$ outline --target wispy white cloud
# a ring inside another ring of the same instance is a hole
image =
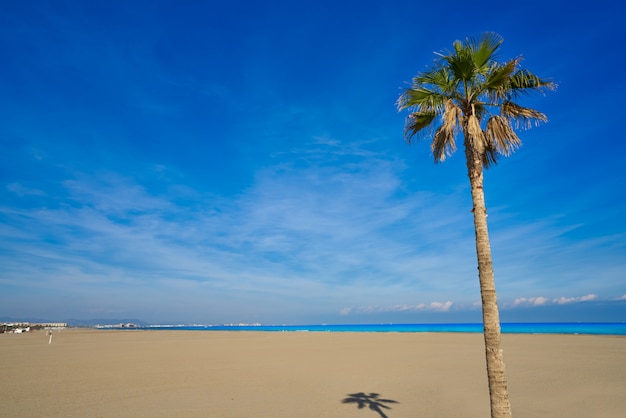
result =
[[[592,301],[597,299],[597,295],[595,294],[589,294],[584,296],[578,297],[560,297],[556,299],[553,300],[554,303],[561,304],[566,304],[580,302]]]
[[[554,304],[560,305],[573,303],[586,302],[591,301],[598,300],[598,295],[594,294],[588,294],[583,296],[577,297],[567,297],[563,296],[550,299],[550,298],[541,296],[539,297],[529,297],[531,298],[522,297],[515,299],[512,305],[513,307],[524,306],[544,306]]]
[[[416,312],[421,311],[444,312],[448,312],[454,303],[450,301],[445,302],[433,302],[426,304],[423,303],[414,305],[404,304],[400,305],[378,306],[359,307],[355,308],[349,307],[343,308],[339,311],[341,315],[378,313],[397,312]]]
[[[549,302],[549,299],[544,297],[533,297],[529,298],[516,298],[513,304],[515,306],[522,305],[526,305],[539,306],[544,305]]]
[[[35,189],[27,187],[20,183],[16,182],[6,185],[7,190],[15,194],[20,197],[29,196],[27,195],[34,196],[43,196],[46,194],[41,190]]]

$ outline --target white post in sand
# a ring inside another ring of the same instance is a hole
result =
[[[50,330],[49,333],[50,337],[49,338],[49,344],[51,344],[52,338],[52,330]]]

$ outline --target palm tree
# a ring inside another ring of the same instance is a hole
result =
[[[405,126],[405,137],[409,143],[419,135],[432,138],[431,149],[436,163],[442,162],[456,151],[456,138],[459,132],[463,134],[466,162],[471,188],[480,288],[481,292],[486,360],[492,417],[510,417],[511,413],[501,341],[500,324],[487,223],[487,217],[483,187],[483,170],[496,164],[500,156],[509,156],[522,143],[513,128],[527,128],[548,120],[543,113],[517,104],[513,101],[527,92],[551,90],[556,87],[554,83],[540,78],[529,71],[520,68],[521,57],[502,63],[495,61],[496,53],[502,43],[502,38],[494,33],[486,33],[478,40],[470,38],[454,42],[452,51],[437,55],[434,65],[414,78],[410,87],[405,90],[396,103],[399,110],[409,110]]]

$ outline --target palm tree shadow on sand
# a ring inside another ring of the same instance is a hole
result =
[[[380,418],[390,418],[384,413],[383,409],[392,409],[385,404],[395,404],[400,402],[390,399],[386,399],[380,398],[378,393],[371,393],[367,394],[363,392],[349,394],[342,401],[343,404],[357,404],[358,409],[368,408],[373,411],[379,414]]]

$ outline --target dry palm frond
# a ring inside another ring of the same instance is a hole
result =
[[[444,124],[438,128],[431,143],[431,149],[436,163],[445,161],[446,158],[450,156],[456,151],[456,147],[454,131],[450,129]]]
[[[436,162],[442,162],[456,151],[455,137],[458,131],[459,124],[459,120],[462,116],[462,111],[455,104],[452,100],[447,100],[445,103],[444,111],[442,115],[442,124],[436,131],[431,145],[431,149]]]
[[[468,142],[472,147],[475,151],[482,155],[485,151],[487,145],[486,138],[482,129],[480,125],[480,121],[476,116],[472,114],[467,119],[466,131],[466,135],[468,135]]]
[[[518,128],[527,129],[547,121],[546,115],[540,112],[530,108],[523,107],[512,102],[504,102],[501,106],[501,114],[506,117],[515,121]]]
[[[501,155],[508,156],[517,148],[521,145],[521,141],[511,126],[507,118],[500,116],[492,116],[487,122],[485,134],[494,145],[494,149]]]
[[[485,168],[488,168],[492,166],[497,164],[497,160],[498,154],[494,148],[488,148],[484,153],[482,156],[482,163]]]
[[[462,116],[462,112],[460,108],[451,100],[447,100],[445,103],[444,113],[442,114],[443,124],[449,130],[454,131],[458,130],[459,122]]]

